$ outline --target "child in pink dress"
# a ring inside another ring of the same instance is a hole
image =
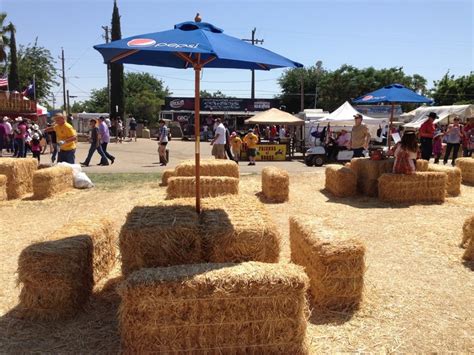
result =
[[[439,163],[439,160],[442,154],[442,141],[443,133],[441,132],[439,132],[435,134],[433,140],[433,155],[435,158],[434,163],[437,164]]]

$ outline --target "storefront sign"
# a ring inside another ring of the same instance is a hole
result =
[[[256,161],[282,161],[286,160],[286,154],[287,146],[283,144],[266,144],[262,145],[257,145],[257,152]],[[248,160],[247,155],[244,150],[241,155],[241,160]]]
[[[273,108],[278,108],[281,102],[277,99],[251,99],[229,98],[201,98],[200,105],[202,111],[247,111],[251,112],[256,111],[264,111]],[[165,104],[162,110],[194,110],[194,98],[174,97],[165,97]]]

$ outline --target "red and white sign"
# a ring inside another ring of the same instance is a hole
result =
[[[127,46],[132,47],[148,47],[152,46],[156,44],[156,41],[152,39],[141,38],[137,38],[127,42]]]

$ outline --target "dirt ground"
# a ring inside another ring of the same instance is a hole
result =
[[[463,221],[474,212],[474,187],[462,186],[461,196],[447,199],[443,205],[392,206],[367,197],[335,198],[324,191],[324,175],[318,172],[291,174],[291,187],[290,202],[266,205],[284,237],[282,262],[289,262],[288,216],[301,215],[322,220],[325,225],[338,233],[360,238],[367,247],[364,300],[360,310],[354,313],[312,313],[308,331],[313,353],[358,352],[443,352],[474,353],[474,265],[461,262],[462,250],[460,246]],[[99,284],[86,310],[73,319],[55,322],[34,322],[15,319],[12,311],[18,302],[19,289],[16,285],[17,260],[21,250],[69,220],[100,214],[110,216],[121,226],[128,211],[143,199],[164,197],[165,189],[153,181],[129,182],[108,186],[106,180],[101,180],[94,189],[83,191],[76,190],[59,197],[42,201],[25,200],[0,202],[0,258],[2,265],[0,272],[0,353],[43,352],[100,353],[117,353],[120,348],[116,317],[119,300],[113,289],[120,280],[119,265],[106,282]],[[260,191],[260,175],[241,177],[241,193],[254,195]]]

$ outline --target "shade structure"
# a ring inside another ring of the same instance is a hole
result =
[[[105,63],[121,63],[158,66],[185,69],[193,67],[195,74],[195,131],[196,189],[196,210],[200,213],[200,172],[199,168],[200,154],[199,140],[200,134],[200,122],[199,118],[200,104],[200,72],[202,68],[223,68],[265,70],[287,67],[302,67],[302,64],[290,60],[266,49],[252,45],[242,40],[224,34],[223,30],[209,23],[201,22],[184,22],[174,26],[174,29],[165,31],[134,36],[104,44],[94,46],[102,55]]]
[[[400,115],[404,118],[409,118],[411,122],[409,122],[404,125],[405,127],[418,128],[426,121],[429,113],[434,111],[439,117],[433,121],[436,124],[445,124],[449,123],[449,120],[455,117],[459,117],[464,123],[469,117],[474,117],[474,104],[469,104],[467,105],[458,105],[436,106],[418,107],[418,108],[407,113]]]
[[[392,107],[391,112],[389,132],[391,132],[393,119],[394,103],[426,103],[431,104],[432,100],[416,93],[412,90],[400,84],[395,83],[384,87],[359,97],[352,101],[353,103],[362,104],[389,103]],[[388,145],[390,148],[390,135],[388,135]]]
[[[245,124],[263,124],[286,125],[304,125],[304,120],[294,116],[288,113],[275,108],[271,108],[271,109],[261,112],[257,114],[246,120],[245,119]]]
[[[324,117],[317,121],[320,123],[326,123],[346,125],[354,125],[354,115],[361,114],[347,101],[337,109],[325,117]],[[363,118],[363,122],[366,124],[377,125],[384,125],[388,123],[388,119],[381,119],[373,118],[362,114]]]

